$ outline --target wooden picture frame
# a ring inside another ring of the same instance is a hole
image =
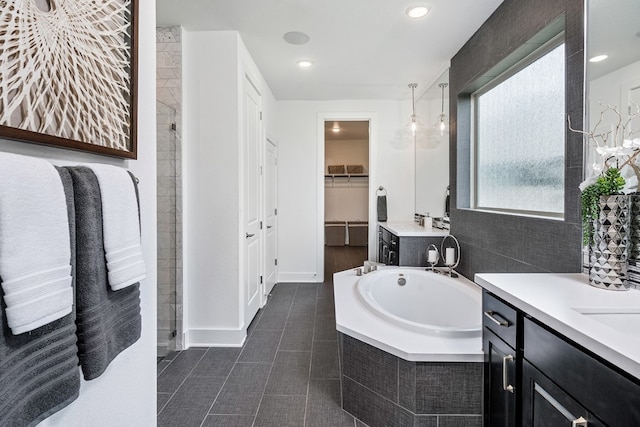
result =
[[[138,0],[5,0],[0,3],[0,76],[0,137],[131,159],[137,159],[137,128]]]

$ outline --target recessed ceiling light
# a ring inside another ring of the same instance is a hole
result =
[[[593,57],[589,59],[589,63],[590,62],[594,63],[603,61],[608,58],[608,55],[604,54],[602,55],[598,55]]]
[[[338,122],[334,122],[332,129],[333,132],[335,133],[339,133],[341,129]]]
[[[310,60],[299,60],[297,63],[297,65],[301,68],[306,69],[312,67],[314,64],[314,62]]]
[[[310,39],[308,35],[302,32],[298,31],[293,31],[284,33],[283,38],[287,43],[295,45],[302,45],[308,43]]]
[[[406,13],[410,18],[414,19],[418,19],[423,17],[426,16],[429,11],[429,10],[426,6],[422,5],[416,5],[418,6],[413,6],[409,7],[406,11]]]

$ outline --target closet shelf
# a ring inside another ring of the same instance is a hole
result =
[[[325,175],[325,180],[330,179],[333,184],[337,178],[338,181],[344,181],[351,182],[352,177],[353,178],[367,178],[368,180],[368,174],[329,174]]]

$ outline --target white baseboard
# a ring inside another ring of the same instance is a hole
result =
[[[311,272],[302,272],[304,273],[296,272],[278,272],[278,283],[323,283],[323,278],[315,273]]]
[[[240,347],[244,344],[246,337],[246,330],[228,329],[189,329],[185,334],[185,338],[186,348],[193,347]]]

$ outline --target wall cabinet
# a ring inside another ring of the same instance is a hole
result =
[[[521,310],[506,303],[485,290],[483,294],[483,343],[485,355],[485,426],[535,426],[546,427],[559,426],[584,427],[640,425],[640,380],[621,370],[538,321]]]

